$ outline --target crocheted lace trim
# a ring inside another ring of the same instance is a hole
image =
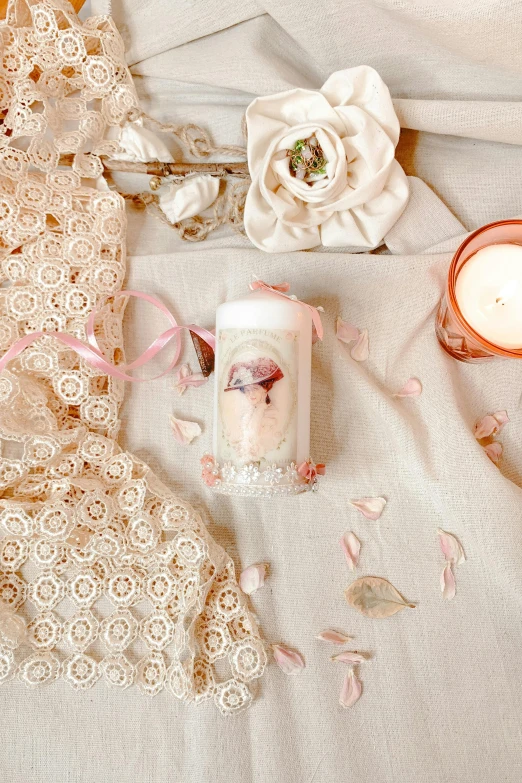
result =
[[[212,697],[225,715],[238,711],[252,700],[248,683],[262,674],[266,660],[264,647],[235,578],[233,562],[208,534],[197,512],[162,484],[147,466],[116,443],[123,384],[98,372],[50,337],[42,337],[9,365],[0,378],[0,683],[16,677],[28,686],[44,685],[60,677],[79,692],[91,687],[99,678],[120,689],[135,684],[145,694],[153,696],[165,688],[180,700],[197,702]],[[117,193],[96,190],[92,183],[103,171],[100,156],[118,152],[118,144],[106,134],[139,108],[120,37],[110,17],[93,17],[81,23],[69,3],[59,0],[10,3],[6,22],[0,26],[1,48],[0,65],[0,240],[2,287],[0,294],[0,349],[3,353],[17,338],[31,331],[66,331],[84,340],[87,315],[98,306],[95,328],[98,342],[110,362],[123,360],[122,325],[124,300],[109,298],[121,289],[125,271],[125,206]],[[73,154],[72,167],[59,166],[62,154]]]

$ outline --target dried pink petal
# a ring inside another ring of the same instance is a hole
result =
[[[413,377],[408,380],[400,390],[400,391],[392,396],[399,398],[410,397],[414,397],[419,396],[422,392],[422,384],[417,378]]]
[[[351,349],[350,354],[352,358],[356,361],[364,361],[368,359],[369,355],[369,345],[368,330],[364,329],[360,333],[355,343]]]
[[[354,705],[360,697],[362,692],[362,687],[361,683],[356,676],[352,668],[350,669],[344,680],[339,700],[340,705],[344,708],[348,708]]]
[[[501,429],[506,423],[508,423],[510,420],[506,410],[502,410],[492,414],[500,426]]]
[[[499,431],[501,426],[493,415],[488,414],[476,423],[474,434],[476,439],[478,440],[495,435]]]
[[[442,573],[440,582],[444,600],[451,600],[455,597],[456,591],[456,586],[455,577],[453,572],[451,563],[448,563]]]
[[[361,546],[360,542],[353,532],[350,531],[343,534],[340,540],[340,544],[345,555],[346,561],[351,571],[355,570],[358,562]]]
[[[176,440],[183,445],[189,445],[194,439],[200,435],[202,431],[200,425],[195,422],[180,420],[171,415],[169,418],[173,434]]]
[[[494,442],[482,447],[490,460],[496,464],[498,463],[502,455],[503,448],[500,442]]]
[[[266,563],[253,564],[242,571],[239,582],[241,589],[244,593],[250,595],[262,587],[263,587],[268,567]]]
[[[478,440],[496,435],[500,431],[504,425],[510,421],[509,417],[506,410],[502,410],[485,416],[475,425],[475,438]]]
[[[439,528],[437,532],[439,536],[439,542],[442,553],[449,564],[450,563],[456,565],[463,563],[466,560],[463,548],[456,536]]]
[[[329,629],[322,632],[316,636],[316,639],[337,645],[342,645],[348,642],[352,637],[346,635],[342,633],[338,632],[334,630]]]
[[[176,376],[176,381],[173,388],[177,391],[180,396],[185,392],[188,387],[198,387],[206,383],[208,379],[201,373],[192,374],[191,368],[188,364],[184,364],[179,367]]]
[[[339,316],[336,325],[336,333],[337,339],[344,343],[348,344],[357,340],[360,333],[358,328],[351,324],[342,320]]]
[[[345,651],[331,657],[332,661],[354,665],[360,664],[366,661],[368,659],[363,655],[355,651]]]
[[[182,383],[185,378],[190,376],[192,373],[191,369],[189,365],[185,363],[180,366],[176,372],[176,376],[175,383],[173,387],[177,392],[181,396],[185,392],[186,388]]]
[[[379,519],[383,511],[387,501],[382,497],[373,497],[375,498],[365,497],[358,500],[350,501],[350,505],[357,509],[368,519],[375,521]]]
[[[300,654],[295,651],[276,644],[271,645],[275,662],[284,673],[288,675],[295,675],[300,673],[305,667],[304,661]]]

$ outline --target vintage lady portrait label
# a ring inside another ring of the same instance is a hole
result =
[[[277,329],[262,329],[240,328],[221,330],[219,334],[220,366],[218,378],[218,397],[219,421],[216,456],[219,462],[230,462],[237,466],[257,462],[261,467],[269,464],[295,462],[297,443],[297,396],[299,332]]]

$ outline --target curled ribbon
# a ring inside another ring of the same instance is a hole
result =
[[[297,303],[308,309],[311,313],[312,319],[318,338],[322,340],[323,338],[323,327],[318,309],[299,300],[295,296],[291,296],[287,294],[290,288],[290,284],[286,282],[272,286],[260,280],[256,280],[249,284],[252,291],[263,291],[281,296]]]
[[[181,346],[180,332],[185,329],[196,334],[210,346],[215,351],[215,337],[211,332],[194,324],[186,325],[178,325],[172,313],[162,302],[151,296],[137,291],[125,290],[114,294],[113,298],[122,296],[139,298],[151,303],[167,316],[172,326],[154,340],[148,348],[136,359],[128,364],[114,365],[107,361],[98,345],[94,331],[95,317],[99,310],[95,308],[91,313],[86,325],[87,345],[68,333],[52,331],[48,332],[38,331],[26,335],[15,342],[0,359],[0,373],[8,363],[36,340],[43,336],[53,337],[74,351],[90,365],[106,374],[119,379],[134,382],[142,382],[159,379],[169,373],[177,365],[181,352]],[[176,338],[176,348],[174,356],[166,370],[150,379],[133,377],[126,371],[142,366],[152,359],[174,338]]]

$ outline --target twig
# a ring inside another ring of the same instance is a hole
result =
[[[223,177],[229,175],[240,177],[249,177],[248,163],[244,162],[218,163],[190,163],[186,162],[172,163],[164,163],[153,161],[145,163],[122,161],[102,157],[101,160],[106,171],[114,171],[138,173],[161,177],[172,176],[185,176],[192,173],[205,174],[210,174]],[[72,165],[74,155],[62,155],[60,159],[60,165]]]

